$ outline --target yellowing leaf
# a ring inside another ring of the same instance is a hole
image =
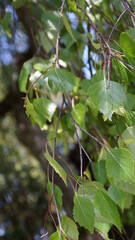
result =
[[[93,38],[91,34],[88,32],[88,36],[92,45],[93,45],[95,49],[100,49],[101,48],[101,44],[100,43],[96,43],[91,39]]]
[[[49,153],[45,153],[45,155],[46,159],[50,162],[49,163],[54,169],[57,173],[62,179],[66,185],[67,187],[67,173],[65,171],[58,162],[54,159],[53,159]]]

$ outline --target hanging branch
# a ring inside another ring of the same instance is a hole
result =
[[[82,187],[82,191],[84,197],[83,179],[83,164],[82,149],[82,144],[81,144],[79,136],[75,125],[75,122],[72,116],[67,103],[65,99],[65,97],[63,94],[63,99],[66,106],[68,112],[69,112],[71,120],[73,124],[75,131],[75,132],[79,146],[80,158],[80,172]]]
[[[124,4],[125,9],[127,9],[127,10],[134,19],[135,19],[135,15],[133,10],[131,6],[127,0],[122,0],[123,6]]]
[[[58,57],[59,51],[59,45],[60,35],[60,31],[61,19],[64,6],[65,2],[65,0],[63,0],[60,10],[60,14],[58,28],[56,43],[56,67],[59,68],[60,68],[59,61],[59,55]],[[54,188],[54,170],[52,167],[52,192],[55,206],[58,220],[60,230],[59,239],[61,239],[61,229],[62,231],[60,217],[56,201],[55,197]],[[59,124],[62,111],[64,102],[63,100],[62,104],[61,109],[60,109],[57,123],[56,127],[54,140],[53,147],[53,157],[55,160],[56,150],[56,141],[58,129]]]
[[[61,6],[59,14],[60,14],[58,26],[57,36],[56,43],[56,56],[57,68],[60,68],[59,61],[59,45],[60,35],[60,31],[61,19],[64,6],[65,2],[65,0],[63,0],[63,2]]]
[[[107,88],[109,88],[110,84],[110,72],[111,56],[111,49],[109,45],[104,38],[98,28],[91,19],[85,10],[79,5],[79,1],[77,0],[76,1],[78,10],[79,8],[87,18],[89,22],[92,26],[94,30],[95,30],[97,34],[99,39],[101,40],[99,40],[101,44],[101,46],[102,46],[106,48],[107,48],[108,52],[108,62],[107,66],[108,78]]]
[[[126,8],[120,15],[113,27],[110,34],[108,38],[108,42],[109,42],[115,28],[118,23],[127,10]]]

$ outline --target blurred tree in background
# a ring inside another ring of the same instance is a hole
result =
[[[56,230],[55,222],[58,216],[56,207],[52,203],[51,212],[46,219],[48,208],[51,201],[51,193],[47,184],[48,177],[45,172],[50,172],[47,160],[52,164],[49,156],[46,161],[44,154],[47,149],[54,154],[54,147],[57,154],[58,161],[68,174],[66,178],[71,175],[69,168],[74,172],[72,178],[81,185],[79,175],[86,180],[102,183],[107,192],[101,194],[108,194],[106,198],[109,204],[117,204],[122,224],[122,232],[120,232],[119,215],[115,218],[112,210],[111,214],[102,212],[103,206],[99,207],[95,222],[87,226],[80,223],[82,215],[78,220],[74,210],[75,219],[79,224],[92,232],[91,234],[83,228],[79,227],[79,239],[107,239],[134,239],[135,213],[135,183],[128,182],[131,174],[126,175],[118,169],[115,176],[112,169],[114,165],[108,167],[108,159],[112,161],[111,157],[107,157],[106,150],[113,148],[111,154],[115,152],[115,146],[118,150],[124,148],[124,153],[119,152],[118,156],[132,156],[134,162],[135,144],[135,86],[134,82],[135,76],[135,17],[134,12],[135,2],[123,0],[82,0],[78,1],[72,0],[66,0],[64,6],[60,0],[0,0],[0,239],[32,239],[39,240],[44,231],[49,233],[46,238]],[[73,200],[74,192],[70,186],[68,190],[60,178],[56,173],[54,182],[61,188],[56,190],[56,200],[59,210],[63,209],[64,214],[72,218]],[[76,227],[68,231],[62,222],[66,234],[73,240],[73,232],[76,232],[74,239],[78,239],[77,234]],[[111,87],[109,93],[105,90],[104,83],[106,79],[107,88]],[[134,164],[131,164],[129,171],[134,173]],[[52,144],[57,134],[57,147]],[[127,174],[128,170],[122,161],[122,167]],[[56,232],[50,239],[59,239]],[[86,130],[93,138],[89,138],[82,129]],[[61,201],[61,190],[63,194],[63,208]],[[102,204],[101,197],[96,201]],[[79,171],[81,163],[84,169]],[[81,153],[83,157],[83,165],[81,161]],[[113,208],[117,216],[117,209]],[[84,181],[84,194],[86,189]],[[76,130],[78,125],[82,127]],[[56,129],[59,122],[58,132]]]

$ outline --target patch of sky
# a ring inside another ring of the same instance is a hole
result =
[[[23,53],[27,52],[29,48],[29,41],[28,37],[24,32],[22,28],[22,24],[18,22],[18,17],[16,13],[10,4],[7,4],[5,10],[6,12],[10,12],[11,14],[11,24],[10,22],[11,29],[12,33],[13,31],[13,36],[12,38],[8,38],[4,30],[1,30],[0,43],[0,65],[2,64],[7,66],[14,63],[14,56],[15,52],[22,54]],[[14,29],[15,25],[17,26],[15,31],[15,29]]]
[[[7,4],[5,10],[7,12],[11,13],[11,21],[17,21],[18,19],[18,17],[15,11],[16,10],[13,10],[12,6],[9,4]]]
[[[4,236],[5,234],[5,228],[3,224],[0,224],[0,238]]]
[[[78,23],[77,18],[75,13],[71,12],[67,12],[67,14],[71,23],[72,29],[76,30],[78,25]]]
[[[24,53],[28,51],[29,47],[29,41],[28,37],[21,29],[17,29],[15,33],[15,50],[19,53]]]

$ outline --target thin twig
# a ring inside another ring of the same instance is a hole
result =
[[[88,40],[88,61],[91,78],[93,76],[91,62],[90,55],[91,47],[91,43],[89,37]],[[90,25],[88,21],[87,30],[89,34],[90,31]]]
[[[60,67],[59,62],[59,55],[58,57],[59,53],[59,45],[60,35],[60,31],[61,19],[64,6],[65,2],[65,0],[63,0],[63,2],[60,9],[60,13],[59,11],[60,14],[58,26],[57,36],[56,43],[56,56],[57,68],[59,68]]]
[[[91,159],[86,151],[83,146],[82,147],[81,145],[82,149],[87,157],[90,163],[90,164],[94,164],[93,163]]]
[[[127,9],[128,13],[129,11],[130,16],[134,18],[135,20],[135,15],[133,10],[131,6],[127,0],[122,0],[123,6],[124,4],[125,9]]]
[[[75,132],[79,146],[80,158],[80,172],[82,187],[82,191],[84,197],[83,179],[83,164],[82,149],[82,144],[81,144],[79,136],[76,128],[74,119],[73,118],[67,103],[65,99],[65,97],[63,94],[63,99],[66,106],[67,110],[69,114],[75,130]]]
[[[112,52],[111,51],[111,55],[116,58],[122,62],[132,70],[134,70],[135,72],[135,67],[131,65],[116,55],[116,53]]]
[[[109,42],[115,28],[118,23],[123,15],[124,15],[127,10],[126,8],[120,15],[113,27],[110,34],[108,38],[108,42]]]
[[[60,35],[60,31],[61,19],[64,6],[65,2],[65,0],[63,0],[60,10],[59,14],[60,12],[58,27],[56,42],[56,68],[60,68],[59,61],[59,45]],[[61,224],[60,217],[56,201],[55,197],[54,188],[54,170],[52,167],[52,192],[54,200],[57,216],[59,224],[60,232],[59,236],[59,240],[61,239],[61,233],[62,229]],[[62,111],[63,107],[64,101],[62,103],[61,110],[60,108],[58,119],[56,128],[55,133],[54,141],[53,146],[53,157],[55,160],[56,150],[56,141],[58,129],[59,124]]]
[[[61,239],[61,228],[62,230],[61,224],[60,217],[56,201],[54,190],[54,170],[52,167],[52,192],[55,206],[58,220],[60,231],[59,239]],[[63,107],[64,102],[62,102],[62,104],[61,109],[60,109],[57,123],[55,133],[53,145],[53,159],[55,159],[56,151],[56,141],[58,129],[61,115]]]

